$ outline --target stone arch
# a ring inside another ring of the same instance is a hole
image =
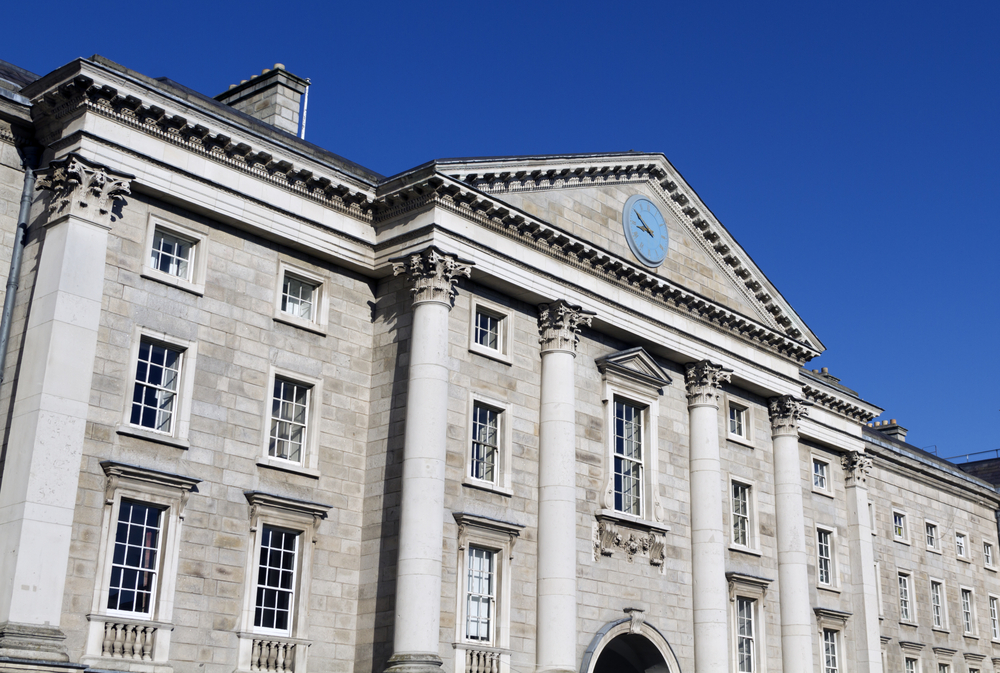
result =
[[[630,662],[635,670],[651,673],[683,673],[669,643],[660,631],[633,613],[633,616],[610,622],[600,629],[594,636],[585,652],[581,662],[580,673],[595,673],[598,669],[599,664],[603,666],[608,662],[602,662],[602,655],[606,659],[613,658],[618,661],[626,660]]]

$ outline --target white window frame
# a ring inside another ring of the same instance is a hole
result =
[[[729,508],[728,512],[730,549],[760,556],[760,545],[758,519],[757,490],[756,485],[753,481],[737,477],[730,476],[729,483]],[[734,492],[736,484],[748,489],[747,500],[748,509],[747,544],[743,545],[737,542],[735,534],[735,520],[736,514],[735,509],[736,501]]]
[[[513,407],[511,403],[486,396],[473,391],[469,396],[467,417],[466,444],[463,484],[470,487],[495,492],[507,496],[512,496],[511,467],[513,439]],[[497,412],[499,427],[498,436],[497,463],[495,467],[495,480],[489,481],[472,477],[474,417],[474,411],[477,404],[490,408]]]
[[[98,668],[108,668],[110,660],[115,662],[115,668],[131,668],[129,657],[113,658],[102,654],[106,637],[106,624],[136,625],[155,629],[150,655],[152,662],[168,662],[169,655],[180,543],[185,506],[190,493],[201,480],[110,460],[100,463],[105,475],[105,486],[101,538],[96,567],[97,579],[88,621],[87,640],[83,662]],[[161,508],[158,567],[150,612],[146,614],[108,610],[108,604],[119,513],[122,499]],[[150,662],[132,659],[138,667]]]
[[[960,586],[959,600],[959,604],[962,620],[962,625],[963,635],[969,637],[977,637],[977,618],[976,609],[975,592],[973,588],[968,586]],[[969,601],[969,613],[968,617],[971,622],[971,630],[967,629],[968,626],[965,605],[965,600],[967,594]]]
[[[810,478],[812,486],[812,492],[833,498],[834,493],[833,484],[833,474],[832,463],[829,459],[813,454],[811,458],[811,463]],[[817,485],[817,465],[823,466],[823,479],[826,485]]]
[[[971,562],[971,540],[968,534],[964,532],[956,531],[955,536],[955,548],[956,558],[961,561],[967,562]]]
[[[273,320],[324,336],[327,334],[329,314],[329,295],[327,278],[303,267],[284,260],[279,260],[274,305]],[[307,319],[282,310],[283,289],[286,276],[290,276],[314,288],[313,299],[313,317]]]
[[[814,540],[816,553],[816,572],[817,586],[822,589],[827,590],[838,590],[840,585],[839,580],[839,566],[837,562],[837,529],[833,527],[817,524],[815,528]],[[830,580],[827,584],[821,581],[820,564],[821,559],[820,554],[820,534],[828,534],[829,548]]]
[[[761,622],[759,614],[760,601],[753,598],[737,595],[735,601],[734,637],[736,642],[734,654],[736,661],[736,665],[733,670],[742,673],[757,673],[760,669],[757,661],[759,648],[758,635]],[[748,637],[740,633],[740,606],[741,602],[750,604],[750,616],[749,621],[751,633],[748,638],[750,642],[751,652],[750,669],[740,669],[741,662],[740,651],[741,640]]]
[[[726,572],[729,589],[730,608],[729,613],[730,629],[730,670],[739,671],[738,647],[739,641],[738,616],[739,599],[753,601],[754,653],[754,672],[759,673],[767,670],[767,659],[766,598],[770,580],[734,572]]]
[[[951,673],[951,668],[950,664],[943,662],[938,662],[938,673]]]
[[[470,303],[469,334],[469,351],[511,365],[513,360],[512,337],[513,310],[509,308],[478,296],[472,295]],[[479,313],[483,313],[498,320],[498,348],[495,349],[476,341],[476,333],[477,317]]]
[[[300,673],[306,673],[309,644],[309,591],[311,584],[312,557],[321,521],[329,510],[329,506],[258,491],[248,491],[244,493],[250,508],[249,541],[244,573],[244,594],[238,622],[238,660],[237,671],[250,671],[256,669],[251,663],[254,653],[254,640],[293,646],[292,655],[295,666],[287,665],[288,669]],[[295,532],[298,536],[292,610],[287,635],[254,626],[261,542],[264,526]]]
[[[850,613],[817,607],[813,609],[816,616],[818,643],[817,652],[818,658],[816,670],[826,672],[825,646],[825,638],[827,631],[835,634],[835,640],[837,659],[837,673],[843,673],[846,669],[846,659],[847,645],[845,641],[846,628]]]
[[[189,448],[190,419],[194,392],[194,383],[197,359],[197,342],[187,340],[136,325],[133,330],[129,359],[129,366],[122,418],[116,429],[117,434],[139,438],[183,449]],[[136,370],[142,341],[180,351],[180,370],[170,433],[164,432],[131,423],[131,417]]]
[[[497,657],[497,671],[509,670],[511,641],[510,634],[510,624],[512,593],[511,567],[513,562],[515,546],[523,526],[464,512],[452,512],[457,526],[457,555],[455,568],[457,577],[456,620],[453,644],[456,652],[454,671],[465,671],[466,652],[470,650]],[[466,638],[469,551],[470,547],[488,550],[495,553],[495,609],[492,617],[490,642]]]
[[[912,625],[917,623],[917,611],[914,591],[913,574],[908,571],[897,571],[897,604],[899,611],[899,619],[900,623]]]
[[[993,543],[984,539],[983,542],[983,552],[984,566],[987,570],[996,571],[995,548]]]
[[[904,655],[904,673],[921,673],[921,661],[919,656],[916,657]],[[910,666],[910,662],[914,663],[912,667]]]
[[[876,517],[874,504],[869,500],[867,504],[868,508],[868,512],[871,535],[877,536]]]
[[[892,510],[892,517],[890,523],[893,540],[900,543],[910,545],[909,524],[908,516],[905,511],[894,507]],[[896,517],[901,516],[901,524],[902,534],[897,534]]]
[[[877,597],[878,614],[880,618],[884,617],[884,601],[882,589],[881,568],[881,561],[874,561],[875,581]]]
[[[323,379],[309,376],[289,370],[271,366],[269,372],[263,413],[262,450],[257,462],[259,467],[272,468],[317,478],[321,475],[318,468],[319,458],[319,442],[322,429],[323,389]],[[273,398],[276,377],[309,388],[307,404],[306,438],[302,448],[301,462],[269,456]]]
[[[843,660],[843,648],[841,645],[841,630],[830,628],[821,628],[820,649],[821,666],[820,670],[824,673],[841,673],[844,669],[842,664]],[[832,642],[834,649],[834,667],[827,666],[826,654],[827,636],[832,635]]]
[[[926,550],[931,552],[941,554],[941,545],[940,528],[936,522],[924,519],[924,539]],[[933,534],[934,540],[933,545],[927,541],[929,529],[933,529]]]
[[[208,253],[208,234],[164,218],[160,215],[151,213],[148,218],[141,270],[142,277],[176,287],[187,292],[200,296],[204,296]],[[192,259],[188,261],[188,278],[176,276],[154,268],[151,263],[152,246],[157,228],[165,233],[190,242]]]
[[[732,395],[727,393],[725,396],[725,415],[724,420],[727,439],[753,448],[754,433],[753,430],[753,415],[752,408],[747,404],[733,399]],[[743,416],[743,430],[742,434],[732,431],[732,421],[731,416],[734,410],[741,411]]]
[[[929,577],[929,599],[932,629],[944,632],[949,632],[949,621],[946,582],[942,579],[934,577]],[[935,584],[939,587],[939,593],[938,597],[940,601],[940,624],[935,623],[934,607],[934,600],[935,596],[934,589]]]
[[[989,593],[988,596],[988,605],[990,624],[991,640],[994,642],[1000,642],[1000,595]]]

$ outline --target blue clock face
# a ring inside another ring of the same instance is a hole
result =
[[[634,195],[627,200],[623,213],[624,232],[630,248],[635,256],[645,265],[651,267],[658,267],[665,258],[669,243],[667,227],[659,210],[649,199],[641,195]]]

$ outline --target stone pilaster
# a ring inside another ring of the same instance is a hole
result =
[[[725,572],[725,539],[722,508],[722,485],[718,413],[719,387],[730,380],[732,370],[705,360],[686,365],[685,378],[689,417],[691,502],[698,505],[691,510],[692,542],[693,627],[696,671],[727,671],[729,664],[729,643],[727,631],[728,588]]]
[[[872,467],[872,459],[862,451],[853,451],[842,456],[842,465],[845,474],[847,503],[853,610],[850,626],[852,631],[851,642],[856,643],[857,666],[859,673],[882,673],[877,584],[874,565],[874,556],[868,508],[868,490],[867,479]]]
[[[576,625],[576,481],[575,356],[579,329],[590,324],[594,314],[561,300],[539,306],[539,325],[541,352],[541,374],[539,438],[539,474],[536,663],[536,673],[570,673],[577,670],[576,653],[577,630]]]
[[[0,657],[67,662],[59,627],[98,336],[105,273],[107,240],[114,204],[129,194],[131,177],[73,154],[51,164],[38,185],[52,194],[22,349],[19,382],[13,406],[6,462],[0,494]]]
[[[439,670],[443,662],[439,654],[441,597],[442,547],[445,485],[448,390],[448,317],[456,291],[455,285],[459,277],[470,275],[471,263],[432,247],[393,261],[395,275],[405,274],[410,280],[414,294],[405,426],[394,632],[394,651],[387,670],[396,673],[425,673]]]
[[[803,508],[803,487],[798,440],[798,421],[806,414],[809,403],[788,395],[771,398],[768,403],[771,423],[775,478],[775,502],[777,533],[780,616],[783,671],[787,673],[806,673],[813,670],[812,647],[813,636],[808,574],[808,561]]]

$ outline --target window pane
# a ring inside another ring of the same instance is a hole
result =
[[[837,632],[830,629],[824,629],[823,633],[824,647],[824,673],[836,673],[839,671],[838,664],[837,639]]]
[[[737,673],[755,673],[755,634],[754,617],[755,601],[738,596],[737,601]]]
[[[475,343],[494,350],[500,350],[500,319],[492,315],[477,310],[475,323],[474,336]]]
[[[294,316],[307,320],[313,320],[315,295],[317,294],[317,286],[285,273],[283,281],[281,303],[281,310]]]
[[[290,632],[291,616],[294,594],[294,579],[298,538],[298,533],[290,531],[264,526],[261,537],[261,544],[258,568],[258,584],[255,608],[255,627]]]
[[[466,638],[478,641],[490,641],[492,635],[493,615],[495,611],[495,570],[496,552],[469,545],[468,564],[466,613]]]
[[[641,516],[642,483],[642,410],[634,405],[615,401],[615,509],[621,512]]]
[[[308,400],[309,387],[276,377],[274,383],[272,403],[269,451],[270,456],[301,463],[303,447],[306,441]]]
[[[818,564],[818,580],[820,584],[829,585],[832,583],[832,563],[830,542],[831,534],[827,531],[817,531],[817,538]]]
[[[132,424],[152,429],[160,432],[172,433],[175,399],[178,388],[181,362],[181,351],[145,341],[140,342],[130,419]]]
[[[733,508],[733,544],[744,546],[749,546],[749,528],[750,524],[749,495],[750,487],[745,485],[733,482],[733,496],[732,500]]]
[[[497,466],[499,451],[499,428],[500,412],[479,403],[475,403],[473,409],[473,423],[471,477],[495,483],[497,476]]]
[[[145,504],[126,500],[122,500],[119,506],[119,514],[113,553],[112,572],[107,609],[151,615],[158,564],[158,547],[162,510]]]
[[[189,269],[192,256],[192,243],[157,228],[155,232],[151,254],[150,265],[155,269],[180,278],[189,279]]]

